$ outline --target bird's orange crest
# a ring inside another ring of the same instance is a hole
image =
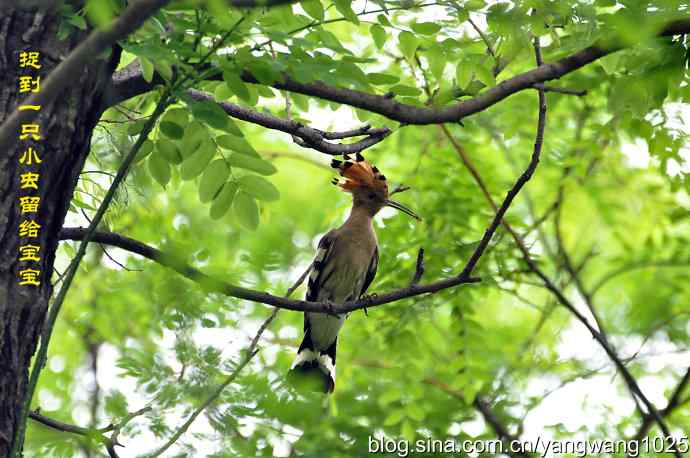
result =
[[[344,161],[334,159],[331,163],[331,167],[338,169],[342,179],[334,178],[332,183],[338,186],[348,193],[358,188],[368,188],[378,190],[384,190],[387,195],[388,187],[385,176],[374,166],[370,162],[366,161],[360,153],[356,153],[355,160],[353,160],[345,154]]]

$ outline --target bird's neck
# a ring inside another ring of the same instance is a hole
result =
[[[373,218],[370,213],[368,209],[362,206],[354,205],[351,210],[350,214],[347,220],[345,221],[344,226],[354,228],[359,227],[368,229],[373,228],[372,222]]]

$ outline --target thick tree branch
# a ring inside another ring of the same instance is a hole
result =
[[[398,102],[392,98],[349,89],[331,86],[319,81],[308,83],[300,83],[285,76],[283,80],[272,84],[275,88],[303,94],[359,108],[382,115],[405,124],[424,125],[459,121],[463,118],[481,111],[522,90],[538,87],[539,83],[557,79],[617,50],[621,49],[621,45],[614,44],[589,47],[551,63],[543,63],[536,68],[503,81],[473,98],[444,108],[419,107]],[[145,81],[141,72],[136,65],[131,65],[114,74],[108,103],[112,105],[132,97],[149,91],[153,86]],[[658,36],[669,36],[690,33],[690,20],[683,19],[670,22],[660,30]],[[244,81],[259,84],[258,80],[249,72],[244,72],[241,76]]]
[[[91,241],[121,248],[145,257],[174,270],[191,280],[199,283],[201,287],[208,291],[218,292],[229,296],[261,303],[281,308],[298,311],[306,311],[322,313],[344,313],[397,301],[403,299],[429,293],[433,293],[458,285],[478,282],[479,278],[457,276],[422,285],[413,285],[387,293],[370,296],[360,300],[348,302],[338,305],[327,304],[300,300],[293,300],[263,292],[240,287],[209,276],[174,256],[164,253],[157,249],[136,240],[112,232],[96,232]],[[60,240],[83,240],[86,234],[86,228],[63,228],[60,233]]]
[[[165,255],[158,250],[136,241],[113,233],[96,233],[93,241],[117,246],[140,254],[175,270],[188,278],[198,282],[205,288],[238,298],[262,303],[292,310],[339,314],[376,306],[424,294],[437,292],[454,286],[480,281],[470,275],[483,254],[513,200],[533,174],[538,164],[543,141],[546,107],[543,88],[539,90],[540,102],[538,127],[534,148],[529,165],[509,191],[490,225],[485,232],[480,242],[459,275],[423,285],[415,284],[388,293],[374,295],[337,305],[289,299],[236,286],[210,277],[178,259]],[[81,240],[84,234],[82,228],[63,228],[60,235],[61,239]]]
[[[373,129],[368,125],[358,129],[341,132],[326,132],[302,125],[298,122],[249,109],[229,102],[217,102],[213,96],[194,89],[187,90],[187,95],[197,101],[208,101],[216,103],[231,117],[263,126],[272,129],[291,134],[296,143],[306,148],[311,148],[329,155],[352,154],[359,152],[382,141],[391,131],[387,128],[381,128]],[[365,138],[353,143],[331,143],[325,140],[350,138],[358,136],[366,136]]]

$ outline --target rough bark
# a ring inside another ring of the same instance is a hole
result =
[[[78,74],[74,75],[73,82],[55,103],[42,107],[38,120],[43,138],[38,141],[19,141],[11,148],[0,152],[0,444],[0,457],[8,457],[19,411],[25,396],[30,362],[37,345],[52,289],[50,281],[58,238],[79,174],[89,150],[92,131],[100,115],[103,88],[110,79],[120,53],[114,52],[109,56],[94,59]],[[19,76],[28,73],[18,65],[19,52],[23,50],[40,51],[42,68],[36,71],[43,79],[89,32],[76,30],[64,41],[57,41],[58,19],[53,13],[7,8],[0,17],[0,123],[7,117],[27,94],[19,94],[18,87]],[[18,225],[23,218],[18,205],[20,195],[41,196],[40,207],[35,219],[41,226],[39,237],[30,243],[40,245],[40,262],[20,263],[18,250],[21,240],[18,233]],[[40,286],[19,286],[18,272],[29,265],[41,271]],[[19,157],[28,146],[33,146],[42,161],[41,165],[28,167],[19,163]],[[20,174],[30,170],[40,174],[37,190],[20,189]]]

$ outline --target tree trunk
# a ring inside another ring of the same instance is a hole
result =
[[[95,55],[89,66],[73,77],[73,83],[52,104],[42,107],[38,118],[42,140],[18,140],[14,148],[0,152],[0,450],[0,457],[8,457],[17,425],[18,414],[25,399],[30,363],[38,341],[52,291],[51,278],[58,238],[77,180],[89,150],[92,131],[101,113],[102,94],[119,59],[119,52],[113,52],[111,56],[99,59]],[[57,39],[59,16],[51,12],[28,11],[15,8],[4,8],[0,20],[0,123],[4,120],[29,93],[19,94],[19,75],[40,75],[43,82],[53,69],[89,32],[75,29],[64,42]],[[40,51],[40,69],[19,68],[19,51]],[[36,214],[21,214],[18,198],[22,196],[40,196],[40,206]],[[19,247],[28,243],[40,246],[40,261],[19,261]],[[30,217],[41,225],[36,238],[19,237],[19,224]],[[19,285],[19,271],[28,268],[40,271],[40,286]],[[38,189],[20,188],[20,175],[27,172],[39,173]],[[29,166],[19,162],[21,155],[31,145],[43,162]]]

